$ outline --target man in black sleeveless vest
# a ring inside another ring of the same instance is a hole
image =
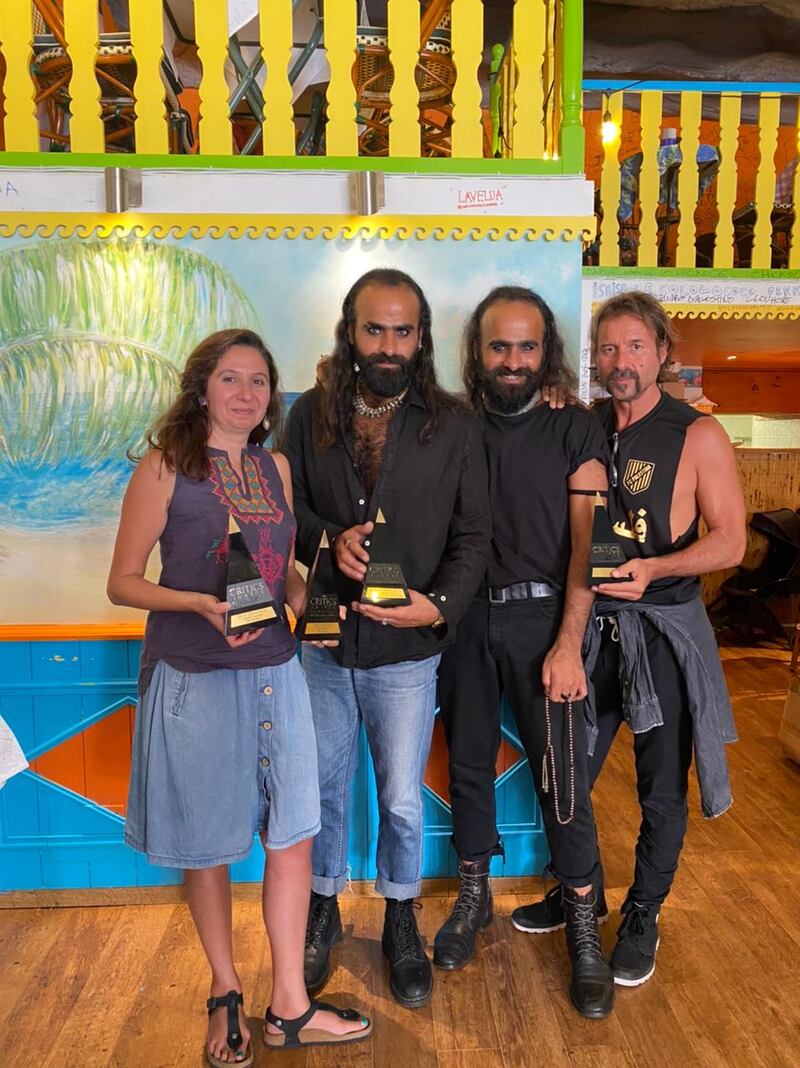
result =
[[[591,327],[591,348],[599,379],[612,398],[595,406],[612,450],[608,509],[612,524],[627,560],[610,577],[624,580],[597,586],[593,625],[588,628],[584,650],[591,681],[588,707],[593,752],[590,763],[593,780],[598,775],[623,717],[633,731],[638,793],[642,816],[633,881],[622,907],[622,920],[611,962],[616,983],[627,986],[644,984],[654,973],[660,907],[670,890],[686,830],[688,772],[694,752],[704,816],[719,816],[731,803],[724,744],[736,740],[733,719],[714,637],[700,599],[700,575],[739,564],[745,548],[744,506],[732,447],[721,425],[661,391],[658,381],[670,358],[675,333],[663,307],[646,293],[630,292],[613,297],[596,310]],[[514,911],[514,925],[536,934],[555,929],[563,922],[563,908],[558,888],[541,901]],[[709,529],[699,537],[700,517]]]
[[[590,798],[587,737],[582,702],[587,690],[580,648],[594,598],[586,583],[595,493],[605,490],[607,446],[595,415],[579,404],[554,409],[542,400],[541,391],[571,392],[575,385],[551,309],[534,291],[505,285],[490,292],[470,317],[465,334],[463,377],[471,407],[479,414],[484,428],[493,530],[491,555],[485,581],[460,621],[454,645],[444,653],[439,672],[440,713],[448,742],[453,839],[459,859],[459,895],[451,915],[435,937],[434,964],[452,970],[465,966],[474,954],[476,934],[492,920],[489,860],[501,851],[495,813],[495,767],[500,737],[500,699],[508,697],[531,769],[551,847],[551,867],[563,885],[567,914],[567,945],[572,963],[571,998],[577,1010],[587,1017],[604,1017],[612,1010],[614,983],[600,946],[594,884],[599,882],[599,855]],[[551,832],[564,823],[564,834],[554,839]]]

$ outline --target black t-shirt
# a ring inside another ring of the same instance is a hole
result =
[[[567,479],[585,462],[596,459],[606,466],[608,455],[606,440],[599,422],[590,411],[576,404],[554,411],[547,404],[539,404],[529,412],[512,416],[501,416],[486,411],[484,418],[490,483],[490,500],[493,528],[492,554],[487,574],[487,586],[503,587],[522,581],[545,582],[563,591],[571,553]]]

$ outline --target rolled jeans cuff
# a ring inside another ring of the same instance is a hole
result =
[[[335,878],[325,877],[312,874],[311,886],[314,893],[319,895],[328,897],[340,894],[347,887],[348,881],[348,875],[345,873],[340,876]]]
[[[586,875],[566,876],[549,865],[549,871],[556,880],[563,885],[574,888],[578,888],[590,885],[596,889],[599,889],[603,876],[601,864],[598,860]]]
[[[416,882],[404,884],[396,883],[389,881],[379,874],[374,885],[377,892],[384,897],[399,900],[405,900],[419,896],[421,889],[421,881],[417,880]]]

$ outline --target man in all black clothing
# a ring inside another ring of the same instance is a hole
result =
[[[587,668],[591,676],[596,717],[590,770],[594,782],[624,717],[633,731],[638,795],[642,814],[633,881],[621,909],[623,918],[610,961],[616,984],[638,986],[653,976],[659,939],[658,916],[674,878],[687,824],[688,771],[695,753],[704,816],[716,817],[732,804],[724,745],[735,739],[735,727],[713,634],[700,598],[700,574],[739,564],[745,547],[744,507],[733,450],[722,426],[659,389],[662,368],[669,362],[675,333],[663,307],[647,293],[629,292],[612,297],[596,310],[591,327],[591,347],[600,380],[612,397],[595,408],[612,449],[608,512],[627,561],[611,574],[619,582],[598,585],[593,624],[586,635]],[[514,925],[535,934],[555,929],[565,921],[560,894],[551,892],[544,900],[515,910]],[[704,519],[707,531],[700,537],[699,519]]]
[[[473,957],[476,932],[491,921],[490,858],[501,851],[496,824],[494,784],[502,694],[509,699],[529,761],[551,847],[552,867],[562,886],[567,912],[567,941],[573,968],[571,995],[577,1010],[589,1017],[607,1016],[613,1004],[613,979],[602,955],[597,929],[597,899],[593,886],[599,875],[597,839],[589,795],[586,730],[581,703],[587,689],[580,649],[593,598],[586,584],[594,496],[606,488],[606,445],[597,419],[581,405],[553,409],[541,400],[541,388],[572,391],[575,384],[551,310],[536,293],[516,286],[494,289],[473,312],[465,333],[464,380],[469,400],[483,422],[489,473],[493,534],[491,555],[485,581],[462,618],[454,645],[444,653],[439,675],[440,709],[449,747],[451,799],[455,846],[459,859],[460,892],[454,910],[436,937],[434,963],[449,970],[462,967]],[[551,832],[564,823],[556,843]]]
[[[314,842],[312,896],[306,943],[306,985],[317,990],[329,977],[331,948],[342,937],[337,896],[347,882],[349,802],[356,767],[359,724],[364,722],[375,768],[380,813],[376,888],[387,900],[382,948],[390,963],[390,987],[397,1001],[410,1008],[426,1004],[432,993],[432,972],[418,935],[413,904],[420,887],[423,836],[422,782],[434,721],[436,668],[486,568],[490,530],[486,467],[480,425],[474,415],[438,387],[434,371],[430,308],[418,284],[400,271],[379,269],[361,276],[345,298],[333,353],[321,382],[296,401],[289,416],[286,451],[292,468],[295,514],[298,522],[297,559],[312,563],[323,529],[333,543],[342,603],[351,605],[338,649],[304,647],[303,662],[309,684],[318,745],[323,827]],[[384,608],[359,602],[378,508],[393,529],[399,560],[409,587],[410,605]]]

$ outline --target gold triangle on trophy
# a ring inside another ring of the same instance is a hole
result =
[[[240,533],[240,529],[234,518],[232,514],[229,514],[229,518],[228,531],[229,534]]]
[[[382,523],[386,523],[385,517],[381,509],[379,507],[375,520],[375,524]]]
[[[319,544],[319,549],[325,549],[330,547],[329,538],[328,540],[327,532],[324,530]]]

